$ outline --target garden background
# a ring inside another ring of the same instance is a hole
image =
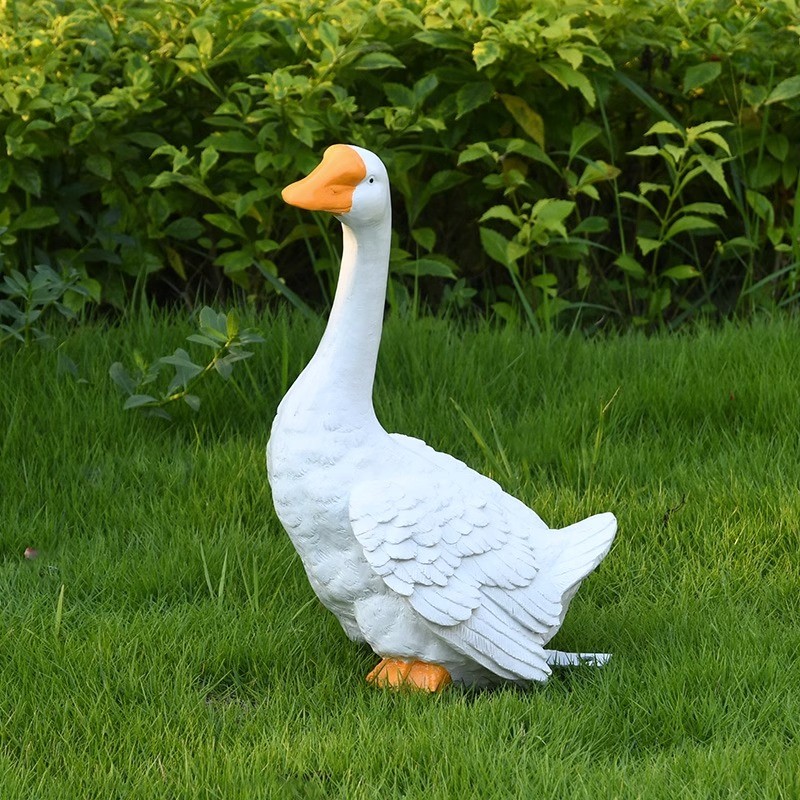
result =
[[[800,364],[800,24],[796,0],[717,2],[709,0],[346,2],[0,0],[0,484],[0,797],[7,798],[118,797],[476,797],[798,797],[800,468],[797,405]],[[314,167],[326,145],[341,141],[364,145],[384,157],[394,186],[394,227],[385,337],[376,384],[376,409],[387,428],[418,436],[490,475],[557,527],[604,509],[619,516],[619,537],[608,558],[577,596],[556,647],[615,652],[604,670],[559,671],[544,687],[477,692],[453,688],[436,698],[375,692],[362,681],[376,657],[347,641],[318,603],[274,514],[264,471],[264,447],[277,403],[317,346],[338,274],[339,235],[335,221],[283,205],[279,190]]]
[[[5,271],[44,264],[77,271],[92,300],[123,309],[137,292],[166,301],[226,296],[257,303],[280,297],[299,308],[324,309],[335,284],[338,256],[331,220],[285,211],[278,191],[314,164],[326,145],[339,141],[361,144],[384,155],[397,193],[390,301],[394,309],[415,306],[461,314],[474,311],[537,327],[661,325],[791,305],[798,301],[800,122],[800,33],[796,0],[757,3],[708,0],[541,3],[451,0],[439,2],[129,2],[6,2],[3,10],[0,121],[7,156],[0,162],[0,237]]]

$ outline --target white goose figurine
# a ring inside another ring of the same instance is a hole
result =
[[[372,392],[383,318],[391,236],[390,190],[386,169],[376,154],[357,146],[332,145],[311,174],[283,190],[283,200],[302,209],[332,212],[342,224],[344,244],[340,275],[329,322],[315,355],[280,403],[267,448],[267,467],[276,512],[301,558],[312,587],[324,605],[337,616],[350,639],[367,642],[382,660],[366,679],[381,685],[408,685],[435,692],[452,680],[470,685],[547,680],[551,665],[606,660],[605,654],[580,655],[545,650],[545,645],[561,626],[570,600],[581,582],[607,554],[617,529],[613,514],[599,514],[560,530],[550,530],[538,515],[495,483],[449,455],[437,452],[418,439],[385,432],[373,410]]]

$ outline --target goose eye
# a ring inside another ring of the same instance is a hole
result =
[[[371,184],[373,184],[375,181],[374,177],[370,177],[368,182]]]

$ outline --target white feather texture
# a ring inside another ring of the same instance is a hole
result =
[[[371,401],[382,324],[391,232],[389,185],[385,167],[373,153],[353,146],[364,165],[364,177],[352,191],[352,209],[336,214],[343,226],[344,246],[339,283],[329,322],[317,352],[279,405],[267,450],[268,474],[277,515],[299,553],[313,589],[351,638],[366,641],[381,657],[423,661],[445,667],[456,682],[484,684],[505,680],[521,682],[546,680],[552,664],[605,661],[604,654],[566,654],[544,648],[560,627],[570,601],[580,583],[608,553],[617,527],[613,514],[599,514],[560,530],[551,530],[534,511],[461,462],[410,437],[385,432],[376,418]]]

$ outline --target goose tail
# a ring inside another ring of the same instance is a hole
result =
[[[547,573],[551,586],[560,597],[561,611],[557,625],[553,626],[546,635],[545,642],[551,638],[562,625],[570,603],[581,583],[599,564],[609,551],[616,533],[617,521],[613,514],[607,512],[592,516],[555,532],[554,542],[555,552]]]
[[[554,560],[549,576],[564,593],[574,593],[581,581],[595,569],[610,550],[617,528],[617,521],[613,514],[607,512],[592,516],[557,531],[557,543],[558,553]]]

